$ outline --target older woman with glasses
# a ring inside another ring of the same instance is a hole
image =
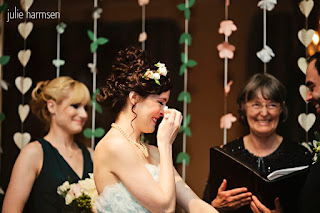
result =
[[[249,134],[245,136],[238,138],[224,146],[223,149],[265,177],[273,171],[280,169],[306,165],[310,164],[312,157],[308,150],[299,144],[290,141],[279,135],[276,131],[279,123],[285,121],[288,113],[285,105],[286,93],[285,87],[274,77],[269,74],[254,74],[238,97],[238,111],[240,116],[240,120],[249,127]],[[227,190],[227,180],[223,180],[220,186],[212,186],[212,177],[209,177],[204,194],[204,200],[212,205],[218,210],[223,211],[225,210],[235,212],[250,212],[249,204],[253,212],[279,212],[280,205],[278,199],[276,203],[276,210],[271,211],[266,207],[245,187]]]

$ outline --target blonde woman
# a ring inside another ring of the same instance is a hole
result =
[[[74,141],[74,135],[81,132],[88,116],[86,110],[90,100],[90,93],[85,85],[68,77],[61,77],[48,81],[43,81],[38,83],[36,87],[32,92],[31,108],[33,113],[45,124],[48,129],[48,134],[41,138],[26,145],[21,151],[17,159],[13,168],[9,185],[5,195],[2,213],[21,213],[24,209],[28,212],[37,213],[60,213],[64,205],[64,199],[57,194],[57,187],[62,184],[67,180],[72,183],[85,178],[91,173],[93,169],[91,157],[87,148],[83,145]],[[40,128],[36,126],[33,128]]]

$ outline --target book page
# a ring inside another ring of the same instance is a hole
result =
[[[289,174],[294,172],[302,170],[308,167],[309,166],[300,166],[298,167],[288,168],[277,170],[269,174],[267,177],[268,180],[274,180],[278,178]]]

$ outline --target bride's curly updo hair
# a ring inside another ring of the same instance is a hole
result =
[[[159,86],[152,78],[148,80],[143,78],[143,76],[148,69],[152,70],[156,70],[158,69],[150,59],[149,55],[144,51],[139,48],[135,47],[130,47],[119,51],[118,55],[112,67],[112,73],[106,80],[106,85],[100,89],[100,93],[96,97],[97,101],[101,102],[111,108],[115,116],[117,116],[121,110],[125,107],[128,95],[132,91],[138,93],[143,99],[152,94],[158,94],[158,95],[171,89],[171,84],[169,76],[163,76],[163,74],[159,80],[160,84]]]

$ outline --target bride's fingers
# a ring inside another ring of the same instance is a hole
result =
[[[175,121],[175,125],[177,128],[180,127],[181,121],[182,121],[182,117],[181,112],[180,112],[176,110]]]
[[[176,113],[174,109],[168,109],[167,112],[169,112],[169,117],[168,115],[167,121],[171,124],[173,124],[175,119]]]

